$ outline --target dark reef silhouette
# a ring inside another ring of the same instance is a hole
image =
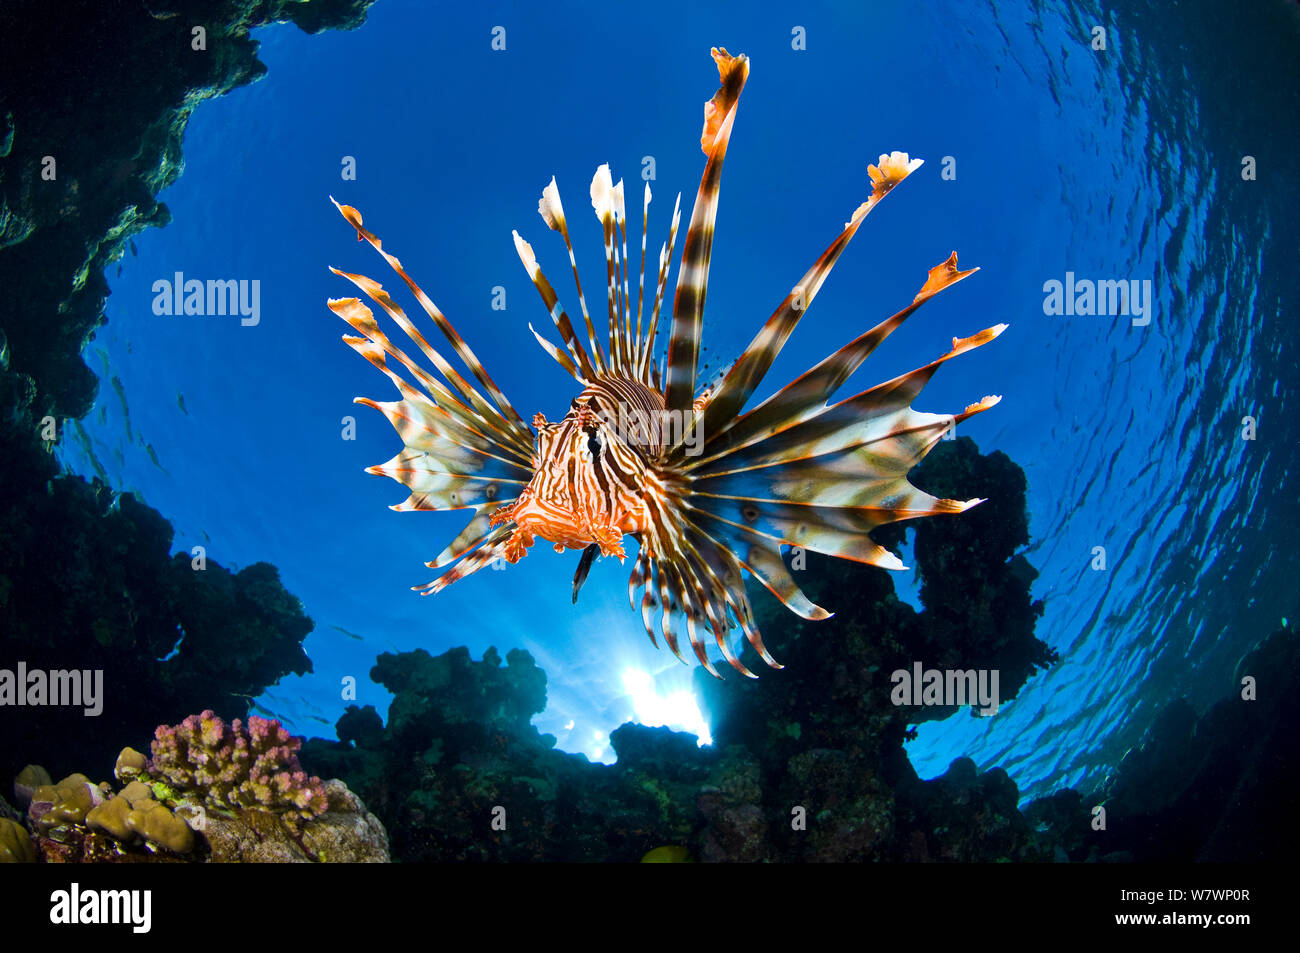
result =
[[[104,323],[103,306],[109,291],[103,271],[124,255],[130,236],[170,220],[169,210],[154,197],[183,171],[181,148],[188,117],[200,103],[260,78],[266,71],[249,31],[276,22],[292,22],[308,33],[359,27],[373,0],[134,0],[68,0],[54,8],[45,0],[7,0],[0,11],[0,34],[6,55],[0,56],[0,274],[6,294],[0,300],[0,332],[7,336],[12,368],[34,380],[36,416],[81,417],[90,411],[99,383],[80,355],[95,329]],[[203,26],[205,50],[192,49],[192,29]],[[46,156],[53,158],[55,179],[48,181]]]
[[[1014,696],[1032,673],[1056,657],[1032,632],[1040,609],[1028,597],[1033,571],[1014,552],[1028,540],[1023,473],[1001,452],[982,456],[969,438],[940,444],[912,474],[918,486],[941,494],[954,485],[990,501],[961,516],[918,523],[916,549],[925,609],[919,612],[896,598],[889,573],[811,554],[799,577],[810,597],[838,614],[823,623],[794,618],[757,586],[752,591],[768,645],[785,667],[756,681],[695,675],[711,721],[714,745],[701,750],[692,735],[626,723],[610,735],[619,760],[611,767],[554,750],[555,738],[540,734],[529,719],[545,707],[545,676],[525,651],[510,651],[503,668],[495,649],[475,663],[463,647],[434,657],[423,651],[380,656],[371,676],[395,694],[386,728],[373,708],[350,708],[337,725],[340,742],[308,741],[301,755],[309,770],[342,778],[364,798],[390,831],[394,857],[406,860],[636,860],[653,848],[674,843],[704,861],[815,860],[1052,860],[1056,844],[1017,809],[1018,788],[1000,769],[981,774],[963,758],[941,779],[919,781],[902,748],[908,726],[936,711],[891,704],[889,673],[921,659],[927,666],[1001,669],[1003,701]],[[492,830],[493,809],[505,808],[506,830]]]
[[[21,659],[31,668],[101,669],[113,703],[98,720],[64,708],[8,716],[17,729],[0,732],[0,767],[10,775],[38,756],[52,771],[109,770],[113,739],[147,740],[155,726],[211,707],[227,718],[246,716],[250,699],[285,674],[311,671],[300,644],[312,627],[296,599],[282,588],[276,568],[260,562],[233,574],[210,560],[204,572],[193,572],[184,553],[171,557],[172,528],[162,516],[130,495],[116,495],[103,484],[60,473],[41,437],[46,415],[55,418],[60,439],[68,420],[84,416],[93,406],[99,382],[80,354],[104,319],[105,267],[122,257],[132,234],[169,222],[169,212],[154,197],[182,171],[181,145],[188,117],[198,105],[266,73],[249,30],[275,22],[293,22],[309,33],[360,26],[373,0],[151,0],[147,3],[80,0],[59,5],[55,30],[50,5],[36,0],[10,0],[0,10],[0,32],[7,55],[0,56],[0,310],[0,640],[7,666]],[[192,28],[204,26],[205,51],[192,49]],[[47,154],[55,160],[53,181],[43,177]]]

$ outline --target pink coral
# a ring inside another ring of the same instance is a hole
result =
[[[151,776],[187,793],[196,793],[217,808],[261,808],[309,819],[326,811],[326,796],[321,779],[304,773],[296,756],[302,740],[291,736],[278,721],[251,716],[246,727],[237,718],[228,725],[209,709],[174,726],[158,726],[152,746],[153,759],[147,768]]]

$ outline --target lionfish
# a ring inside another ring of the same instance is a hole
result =
[[[939,500],[910,485],[906,475],[955,424],[993,406],[1000,398],[987,396],[955,416],[917,412],[909,406],[942,363],[993,340],[1005,324],[953,341],[950,351],[922,367],[831,405],[827,401],[883,340],[926,301],[977,270],[958,270],[956,253],[932,269],[912,302],[752,408],[744,408],[868,213],[923,162],[894,151],[867,168],[872,192],[736,359],[709,387],[697,389],[703,315],[722,169],[749,66],[747,57],[712,49],[722,85],[706,105],[701,145],[707,160],[684,241],[665,356],[656,360],[654,347],[680,220],[680,194],[660,254],[653,303],[646,301],[645,272],[649,185],[644,190],[640,280],[633,328],[623,182],[613,183],[608,165],[599,166],[589,192],[605,241],[608,342],[603,348],[583,293],[563,206],[554,178],[543,190],[538,212],[567,248],[586,338],[585,345],[528,243],[514,231],[514,245],[563,342],[563,349],[529,326],[541,346],[582,388],[561,420],[532,417],[533,433],[457,331],[350,206],[334,203],[350,225],[400,276],[479,386],[469,382],[423,334],[378,282],[338,270],[387,314],[442,377],[436,377],[384,335],[371,310],[357,298],[331,299],[327,305],[358,334],[342,339],[391,379],[401,400],[355,399],[387,416],[405,445],[393,459],[366,471],[396,479],[412,492],[394,511],[474,509],[473,519],[428,567],[445,570],[434,582],[412,588],[430,595],[498,560],[517,563],[537,538],[583,553],[573,583],[574,601],[596,554],[624,561],[627,536],[639,543],[628,586],[633,609],[638,590],[645,631],[657,647],[656,627],[678,660],[681,620],[698,662],[717,677],[700,634],[707,629],[732,667],[753,678],[730,644],[728,632],[738,626],[767,665],[781,668],[764,646],[743,581],[746,570],[796,614],[814,621],[831,616],[800,591],[782,558],[784,545],[900,571],[902,561],[869,538],[871,529],[893,521],[964,511],[983,500]]]

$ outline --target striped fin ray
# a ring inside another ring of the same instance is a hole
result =
[[[399,401],[380,401],[359,397],[354,400],[382,412],[400,436],[404,447],[388,462],[367,468],[367,472],[391,478],[411,490],[408,499],[389,508],[397,511],[474,509],[474,515],[456,538],[430,565],[436,568],[447,566],[489,541],[503,542],[507,534],[490,528],[491,514],[517,499],[531,477],[532,438],[469,349],[435,308],[405,274],[396,258],[383,252],[378,239],[361,228],[360,214],[346,206],[338,206],[346,219],[379,251],[409,285],[487,393],[486,398],[437,352],[379,284],[367,277],[330,269],[350,281],[385,311],[448,383],[443,383],[399,348],[381,330],[372,311],[357,298],[331,299],[327,305],[358,334],[344,336],[344,341],[387,376],[402,396]],[[439,588],[478,569],[483,563],[465,561],[438,579]]]
[[[625,341],[622,328],[624,323],[620,295],[620,269],[617,240],[618,236],[617,222],[623,201],[622,179],[614,186],[608,164],[601,164],[595,173],[590,188],[592,205],[603,231],[607,273],[608,341],[610,368],[614,374],[630,377],[630,356],[624,352],[629,342]]]
[[[713,429],[703,429],[707,441],[704,454],[690,465],[697,469],[706,466],[714,460],[784,428],[807,419],[824,409],[829,398],[853,374],[878,346],[914,312],[931,298],[979,270],[958,270],[955,251],[946,261],[929,270],[927,280],[910,305],[856,338],[745,414],[728,420],[718,419]],[[996,336],[1006,325],[1000,325],[981,333]]]
[[[807,599],[784,563],[782,547],[795,546],[888,569],[904,569],[902,561],[869,538],[872,529],[897,520],[963,512],[982,500],[941,500],[912,487],[905,475],[958,422],[995,405],[998,397],[984,398],[956,416],[918,413],[909,406],[942,363],[992,340],[1006,327],[999,325],[965,339],[953,339],[951,350],[931,363],[829,407],[824,402],[884,337],[921,303],[970,273],[957,271],[955,257],[934,269],[909,310],[893,317],[808,373],[785,417],[774,415],[775,424],[729,435],[747,437],[744,443],[677,466],[689,489],[678,505],[679,547],[699,579],[744,594],[715,570],[712,578],[698,567],[734,558],[791,610],[808,619],[824,619],[830,614]],[[733,598],[731,611],[756,649],[772,664],[757,632]],[[675,584],[686,587],[699,583],[679,571]]]
[[[680,498],[681,488],[651,480],[646,487],[649,514],[640,552],[629,578],[629,600],[635,609],[635,591],[644,588],[641,604],[643,623],[652,642],[657,645],[656,627],[679,660],[677,644],[678,625],[684,621],[690,645],[701,665],[716,675],[701,636],[704,629],[710,631],[724,658],[746,677],[757,677],[742,664],[730,645],[729,636],[737,621],[766,662],[780,668],[767,651],[753,624],[752,610],[744,589],[742,565],[724,548],[684,517],[689,508]],[[656,610],[661,610],[656,626]]]
[[[645,291],[645,266],[647,254],[648,220],[648,211],[652,195],[648,180],[644,183],[641,248],[639,285],[636,329],[632,338],[633,350],[632,358],[634,379],[641,379],[641,355],[643,350],[648,350],[649,342],[643,343],[642,336],[643,326],[642,322]]]
[[[591,358],[577,337],[569,317],[559,302],[558,297],[539,265],[530,244],[515,231],[513,237],[517,252],[564,342],[572,361],[567,363],[556,354],[553,346],[548,343],[534,330],[534,334],[547,350],[561,365],[581,382],[589,382],[596,378],[596,369]]]
[[[358,397],[353,401],[377,410],[387,418],[402,439],[405,448],[429,455],[441,472],[512,481],[526,479],[530,472],[527,467],[499,455],[493,443],[475,432],[463,427],[449,416],[444,409],[428,401],[403,382],[404,401],[384,402]]]
[[[694,572],[696,591],[704,604],[706,615],[717,645],[727,662],[745,677],[758,678],[739,659],[731,647],[728,631],[734,627],[732,617],[748,622],[752,613],[746,596],[739,564],[732,558],[726,558],[727,552],[695,527],[687,525],[684,534],[684,548],[691,558],[686,565]],[[751,625],[744,625],[743,630],[766,661],[774,667],[780,667],[767,653]]]
[[[823,608],[812,603],[798,587],[782,559],[779,542],[731,525],[713,516],[705,509],[694,507],[691,512],[692,521],[733,555],[749,573],[792,611],[804,618],[815,621],[830,618],[832,614]]]
[[[751,573],[791,609],[808,619],[824,618],[826,612],[805,597],[785,567],[780,546],[791,545],[896,571],[905,568],[898,558],[870,539],[869,531],[885,523],[931,515],[960,513],[982,501],[939,500],[909,485],[906,474],[956,422],[995,405],[998,398],[986,398],[954,416],[922,414],[906,406],[910,387],[882,385],[885,394],[866,392],[888,404],[903,399],[904,407],[886,412],[878,423],[871,419],[866,434],[853,434],[862,427],[864,401],[844,401],[808,423],[820,425],[811,433],[790,432],[756,444],[745,459],[733,461],[726,457],[713,465],[735,467],[718,475],[695,474],[690,499],[691,519],[722,546],[736,555]],[[901,379],[914,387],[938,361]]]
[[[676,199],[667,242],[661,248],[659,259],[659,270],[655,297],[644,340],[644,347],[637,370],[637,378],[649,386],[658,386],[657,374],[654,373],[655,365],[654,353],[660,315],[667,284],[667,279],[675,249],[675,242],[680,223],[680,207],[681,197],[679,193]]]
[[[473,411],[461,404],[438,382],[391,344],[375,324],[372,313],[355,298],[330,300],[327,306],[369,337],[344,336],[343,340],[390,378],[405,400],[398,403],[375,402],[365,398],[355,398],[355,402],[374,407],[384,413],[407,445],[432,450],[428,443],[435,435],[445,437],[456,445],[472,449],[516,466],[525,459],[513,444],[505,444]],[[432,401],[425,397],[388,365],[386,358],[391,356],[399,362],[437,398]]]
[[[481,541],[492,511],[516,499],[532,473],[527,468],[500,455],[500,446],[477,431],[461,424],[448,413],[448,405],[435,404],[384,365],[382,349],[370,339],[345,336],[345,340],[388,375],[404,396],[402,401],[384,402],[358,397],[355,401],[378,410],[388,419],[403,441],[404,448],[387,463],[367,468],[367,472],[396,480],[412,491],[408,499],[389,508],[396,511],[461,509],[472,506],[477,513],[455,542],[434,562],[444,566],[453,552],[458,556]],[[354,298],[340,302],[330,301],[332,310],[351,304],[354,310],[369,311]]]
[[[623,184],[621,179],[616,188],[616,223],[618,227],[621,246],[620,262],[622,269],[622,317],[621,328],[623,352],[622,375],[631,378],[635,373],[635,358],[637,342],[633,335],[630,304],[627,245],[626,208]]]
[[[508,421],[434,349],[428,343],[410,321],[405,313],[378,283],[364,276],[351,274],[331,268],[332,272],[348,279],[381,307],[417,345],[420,350],[443,375],[464,401],[473,406],[475,418],[484,431],[495,431],[499,443],[524,459],[528,459],[531,447],[526,432],[521,436],[516,427]],[[378,327],[371,312],[363,306],[361,311],[337,312],[358,330],[406,368],[433,397],[451,407],[469,412],[449,391],[389,340]],[[376,365],[393,377],[385,366]],[[369,354],[361,352],[375,363]]]
[[[785,421],[761,432],[761,437],[716,457],[687,467],[693,476],[699,477],[780,464],[871,444],[880,451],[880,441],[909,441],[924,433],[924,440],[943,435],[929,433],[934,427],[949,428],[955,423],[997,403],[999,398],[987,397],[961,414],[952,417],[916,412],[909,405],[943,363],[995,339],[1007,325],[998,325],[963,339],[954,339],[950,351],[926,365],[792,422]],[[924,444],[911,465],[922,458],[932,444]]]
[[[552,177],[551,182],[544,188],[542,197],[539,203],[538,210],[549,228],[560,233],[566,245],[578,294],[580,307],[587,329],[591,358],[597,374],[607,373],[607,365],[596,335],[594,324],[589,313],[579,277],[576,259],[567,226],[567,222],[555,179]]]
[[[528,328],[543,349],[550,356],[571,376],[580,383],[586,383],[578,368],[567,354],[562,352],[536,330],[530,322]]]
[[[468,507],[478,508],[517,498],[528,480],[505,480],[498,476],[447,472],[445,464],[431,453],[405,448],[386,463],[366,468],[366,472],[389,477],[406,485],[413,492],[408,500],[389,508],[397,511],[458,509]]]
[[[677,285],[665,378],[667,408],[684,413],[691,410],[695,392],[703,314],[722,170],[740,96],[748,76],[749,62],[745,55],[731,57],[724,48],[710,50],[719,71],[721,86],[705,107],[705,120],[701,144],[707,160],[688,228]]]
[[[480,361],[448,320],[423,291],[406,273],[397,257],[383,250],[381,240],[364,228],[360,213],[353,207],[341,204],[330,197],[346,220],[356,229],[359,239],[367,241],[389,264],[402,279],[461,359],[494,401],[505,424],[523,446],[531,446],[531,436],[523,420],[488,374]]]
[[[730,627],[728,589],[705,557],[705,553],[715,557],[721,556],[721,552],[712,540],[705,540],[703,546],[696,547],[701,535],[684,526],[683,531],[678,534],[679,556],[673,563],[684,599],[689,638],[697,658],[710,673],[718,676],[707,656],[704,644],[699,637],[699,624],[706,623],[725,659],[735,668],[748,677],[756,677],[739,660],[731,648],[728,637]],[[740,580],[738,573],[727,572],[724,566],[723,575],[729,578],[733,587]]]
[[[728,370],[703,410],[699,426],[703,434],[722,433],[736,417],[767,373],[801,318],[810,306],[830,272],[868,214],[892,188],[921,166],[923,159],[911,159],[903,152],[880,156],[880,166],[869,166],[869,176],[873,184],[871,196],[854,213],[839,236],[823,252]]]
[[[510,534],[509,524],[499,526],[477,540],[477,547],[447,569],[436,579],[423,585],[411,588],[425,596],[436,594],[455,582],[472,574],[503,557],[503,550]],[[476,543],[471,543],[465,548],[472,548]]]
[[[425,564],[430,569],[441,569],[459,560],[465,553],[481,544],[491,532],[491,515],[510,500],[503,500],[495,503],[488,503],[480,507],[474,517],[443,551],[433,560]],[[505,536],[504,531],[498,535]]]

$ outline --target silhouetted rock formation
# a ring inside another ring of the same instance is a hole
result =
[[[920,660],[928,667],[1002,668],[1001,701],[1013,696],[1036,667],[1051,663],[1055,655],[1032,634],[1038,608],[1027,596],[1033,573],[1013,552],[1027,541],[1023,474],[1002,453],[982,457],[970,440],[938,446],[913,477],[930,492],[985,496],[990,502],[958,518],[926,520],[916,551],[926,609],[920,613],[895,598],[888,574],[871,567],[811,556],[798,579],[812,598],[838,613],[825,623],[803,622],[763,592],[754,591],[765,640],[786,669],[766,670],[759,682],[696,673],[711,715],[714,747],[700,749],[692,735],[628,724],[611,733],[616,765],[590,764],[584,756],[561,753],[528,720],[545,706],[545,676],[526,652],[512,651],[504,668],[495,649],[475,663],[463,647],[434,658],[424,651],[380,656],[371,676],[395,693],[386,729],[373,708],[351,708],[338,723],[339,742],[308,741],[301,756],[310,771],[345,778],[392,831],[393,856],[406,860],[635,860],[656,847],[680,844],[705,861],[994,860],[1053,859],[1056,846],[1017,809],[1018,790],[1002,770],[981,775],[963,758],[943,778],[920,782],[902,750],[907,726],[929,710],[892,704],[890,673]]]
[[[255,80],[266,72],[248,31],[274,22],[291,21],[309,33],[360,26],[372,0],[81,0],[51,4],[42,0],[6,0],[0,15],[0,265],[0,330],[8,336],[13,368],[35,380],[37,416],[81,417],[93,406],[98,380],[81,359],[81,351],[103,319],[106,266],[122,257],[129,237],[150,226],[167,224],[170,213],[154,197],[182,172],[181,143],[191,111],[203,101]],[[193,28],[204,28],[204,50],[193,49]]]

